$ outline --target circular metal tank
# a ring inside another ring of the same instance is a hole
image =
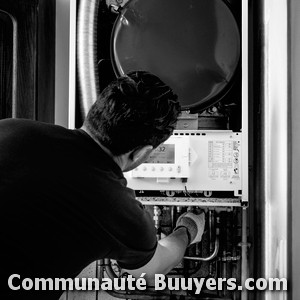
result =
[[[111,54],[114,71],[118,77],[134,70],[142,70],[149,71],[158,76],[178,94],[183,110],[202,111],[219,101],[227,94],[234,82],[240,61],[240,34],[236,20],[228,4],[221,0],[131,0],[122,8],[114,26],[111,39]]]

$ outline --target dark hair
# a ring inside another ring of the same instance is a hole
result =
[[[180,106],[177,95],[156,76],[144,71],[135,71],[117,79],[109,84],[102,92],[89,111],[84,124],[93,136],[97,140],[115,155],[119,155],[124,154],[141,146],[151,145],[155,148],[167,139],[172,133],[175,127],[178,116],[180,112]]]

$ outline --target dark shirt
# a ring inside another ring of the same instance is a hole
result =
[[[20,274],[22,278],[73,278],[88,264],[100,258],[115,258],[123,268],[134,269],[143,266],[152,258],[156,247],[155,229],[150,215],[136,199],[134,192],[126,186],[126,181],[120,168],[87,133],[81,130],[71,130],[55,125],[26,120],[8,119],[0,121],[0,173],[1,229],[2,261],[1,266],[2,284],[7,285],[7,278],[12,274]],[[16,279],[15,284],[22,282]],[[43,295],[41,299],[47,299]]]

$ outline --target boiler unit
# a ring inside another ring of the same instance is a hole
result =
[[[90,106],[110,81],[133,70],[147,70],[158,76],[178,94],[182,109],[176,129],[170,138],[154,150],[147,161],[133,170],[124,174],[130,187],[135,190],[137,198],[152,215],[158,240],[171,233],[179,216],[186,211],[204,212],[206,217],[205,231],[201,242],[188,248],[182,261],[167,276],[177,278],[234,279],[240,288],[213,290],[203,289],[200,294],[190,291],[108,291],[113,297],[131,299],[287,299],[287,291],[274,292],[257,288],[252,291],[243,288],[246,278],[287,278],[295,260],[294,255],[288,258],[288,245],[292,245],[288,237],[290,205],[289,194],[289,137],[288,100],[289,42],[291,5],[285,0],[274,1],[220,0],[77,0],[76,10],[77,76],[76,102],[74,97],[70,105],[74,110],[69,110],[69,127],[79,127]],[[122,273],[115,261],[104,259],[94,263],[80,275],[117,278]],[[91,299],[102,299],[102,293],[95,292]],[[71,58],[75,60],[74,51]]]

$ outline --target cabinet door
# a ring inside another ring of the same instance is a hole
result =
[[[55,48],[55,0],[0,0],[0,111],[0,118],[14,117],[19,118],[25,118],[53,123],[54,119],[54,100]]]
[[[12,116],[12,105],[13,101],[12,99],[16,96],[12,94],[14,89],[13,86],[13,49],[13,21],[7,13],[0,11],[0,81],[0,119]]]

